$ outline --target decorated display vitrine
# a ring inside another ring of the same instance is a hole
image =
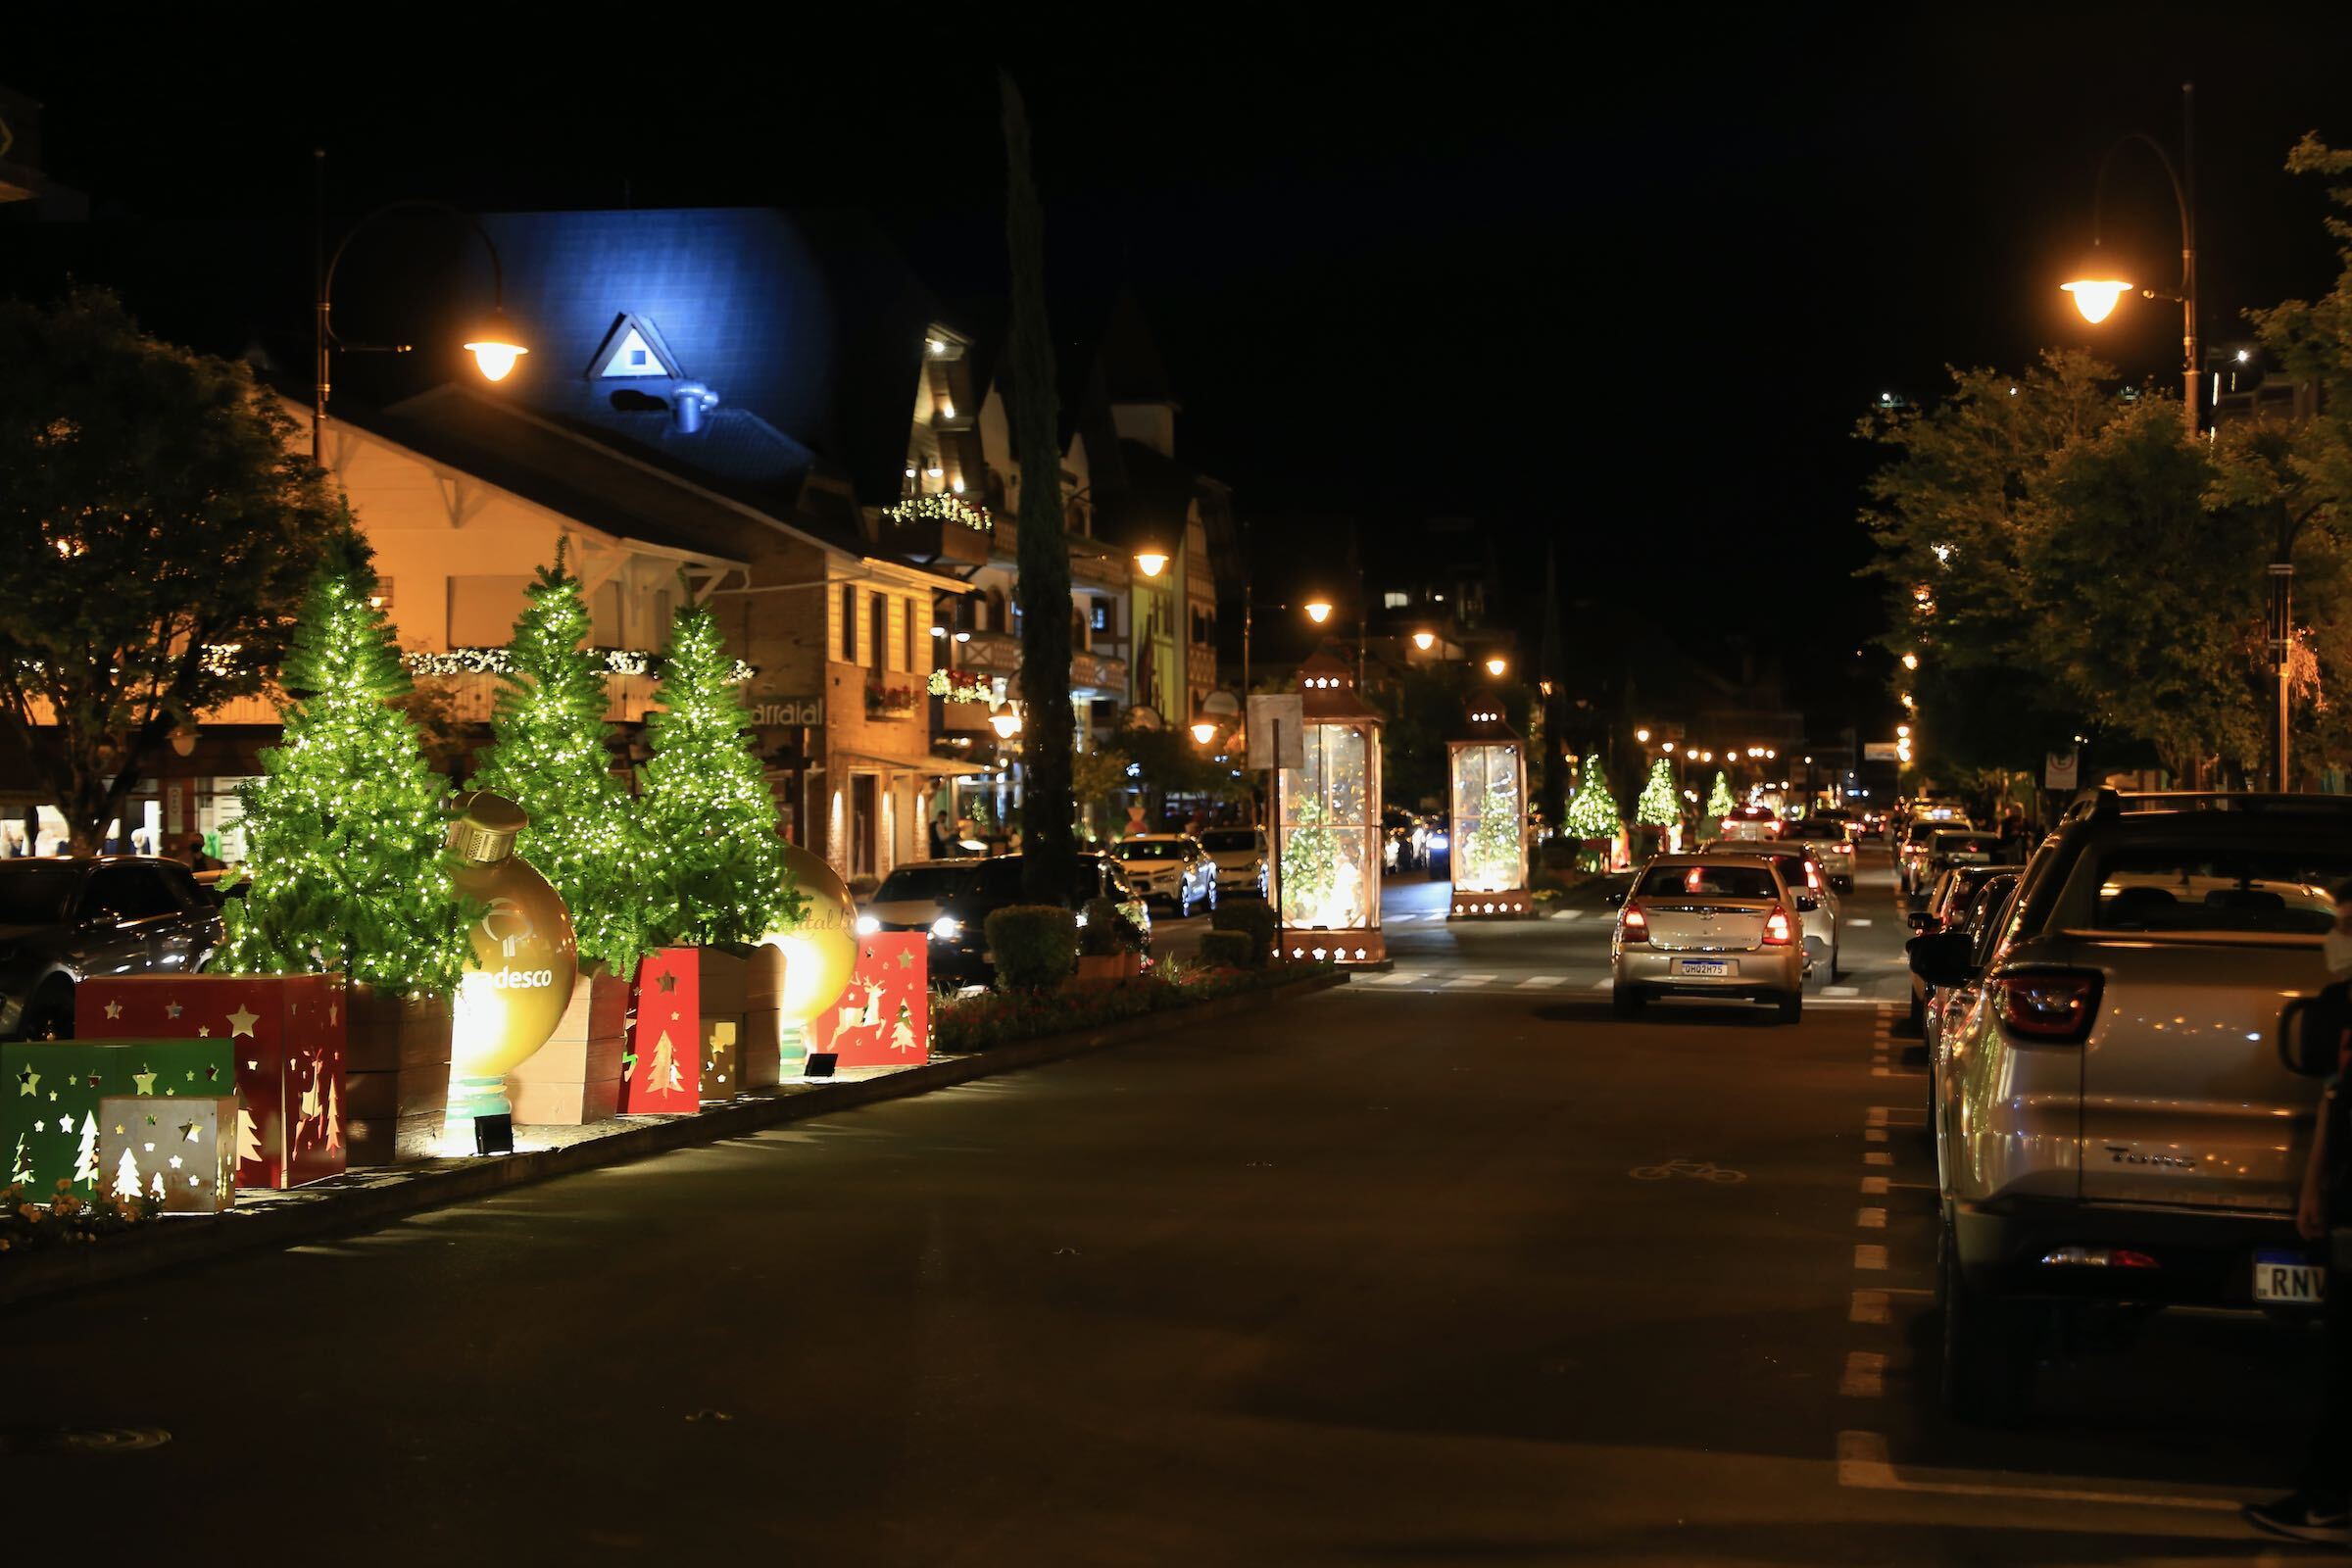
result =
[[[1362,700],[1353,668],[1320,653],[1302,665],[1299,676],[1303,714],[1303,766],[1279,768],[1276,847],[1284,955],[1355,965],[1386,962],[1380,900],[1381,843],[1380,714]]]
[[[1483,701],[1474,705],[1461,731],[1447,743],[1452,883],[1449,912],[1452,918],[1525,917],[1532,914],[1526,847],[1525,747],[1494,702]]]

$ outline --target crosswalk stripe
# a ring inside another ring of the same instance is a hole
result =
[[[1446,982],[1447,988],[1457,988],[1485,986],[1500,977],[1494,974],[1467,974]]]
[[[1520,981],[1519,985],[1521,989],[1540,988],[1547,988],[1565,984],[1565,978],[1560,976],[1539,975]]]
[[[1859,987],[1831,985],[1824,988],[1822,995],[1826,998],[1840,998],[1855,997],[1859,995]]]
[[[1614,988],[1614,979],[1611,977],[1602,979],[1593,983],[1592,989],[1600,990],[1608,990]]]
[[[1390,985],[1395,986],[1411,984],[1424,978],[1424,973],[1413,971],[1396,971],[1388,974],[1369,977],[1364,983],[1372,985]]]

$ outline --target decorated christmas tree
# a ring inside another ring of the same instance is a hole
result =
[[[687,604],[676,614],[647,737],[650,752],[637,817],[648,855],[640,882],[648,897],[648,942],[657,946],[755,943],[801,916],[805,901],[786,879],[775,802],[746,734],[750,721],[737,694],[734,662],[723,651],[714,617],[707,608]]]
[[[1681,820],[1680,804],[1677,800],[1672,766],[1666,759],[1660,758],[1653,762],[1646,783],[1636,807],[1636,819],[1645,825],[1662,828],[1674,825]]]
[[[632,973],[646,943],[644,888],[648,870],[626,790],[612,768],[603,660],[583,647],[591,628],[582,582],[565,567],[565,546],[560,545],[555,565],[541,569],[515,626],[494,714],[492,747],[470,786],[495,792],[520,804],[531,822],[517,840],[517,851],[560,892],[569,912],[583,967],[599,960],[623,978]]]
[[[1599,757],[1594,754],[1586,756],[1579,772],[1577,787],[1566,808],[1565,825],[1568,837],[1582,841],[1614,840],[1622,825],[1621,812],[1611,793]]]
[[[1719,820],[1731,814],[1736,808],[1736,804],[1729,788],[1727,776],[1720,769],[1715,775],[1706,807],[1706,815]]]
[[[226,937],[214,968],[252,974],[343,970],[354,980],[401,990],[452,993],[470,958],[464,910],[453,887],[445,843],[448,785],[426,762],[413,720],[389,705],[411,687],[387,619],[374,602],[376,578],[363,546],[354,538],[337,543],[304,602],[280,680],[289,697],[280,744],[260,754],[266,773],[243,790],[251,887],[224,906]]]

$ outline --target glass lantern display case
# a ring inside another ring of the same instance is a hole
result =
[[[1278,769],[1276,878],[1279,890],[1282,952],[1288,956],[1354,966],[1387,962],[1381,925],[1381,807],[1379,714],[1362,700],[1352,667],[1320,653],[1300,668],[1303,766]]]
[[[1528,885],[1525,746],[1494,703],[1473,707],[1460,733],[1448,742],[1449,822],[1452,864],[1450,918],[1506,918],[1531,916],[1535,911]]]

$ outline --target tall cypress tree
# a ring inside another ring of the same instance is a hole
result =
[[[654,945],[754,944],[802,913],[806,902],[787,881],[775,801],[749,742],[749,716],[739,699],[733,660],[725,653],[711,611],[688,601],[677,612],[647,735],[650,752],[637,816],[646,848],[647,940]]]
[[[566,540],[552,566],[540,569],[514,633],[493,719],[493,745],[470,785],[515,800],[531,819],[516,848],[565,899],[583,966],[599,961],[625,978],[647,947],[644,888],[648,867],[626,789],[612,769],[604,662],[584,645],[592,625],[580,579],[566,568]]]
[[[1045,301],[1043,221],[1033,178],[1030,134],[1022,96],[1008,72],[1001,75],[1007,172],[1006,227],[1011,276],[1011,332],[1015,448],[1021,478],[1018,514],[1018,590],[1023,608],[1020,682],[1024,729],[1022,821],[1023,894],[1034,903],[1065,903],[1075,872],[1073,771],[1074,716],[1070,696],[1070,574],[1062,512],[1054,359]]]
[[[265,773],[242,792],[253,885],[223,910],[226,929],[220,966],[237,971],[274,973],[342,969],[354,980],[395,989],[452,994],[472,956],[446,845],[449,783],[428,765],[413,721],[389,705],[412,686],[384,612],[371,602],[378,584],[364,544],[349,534],[332,546],[305,600],[280,680],[290,697],[280,745],[260,754]]]

